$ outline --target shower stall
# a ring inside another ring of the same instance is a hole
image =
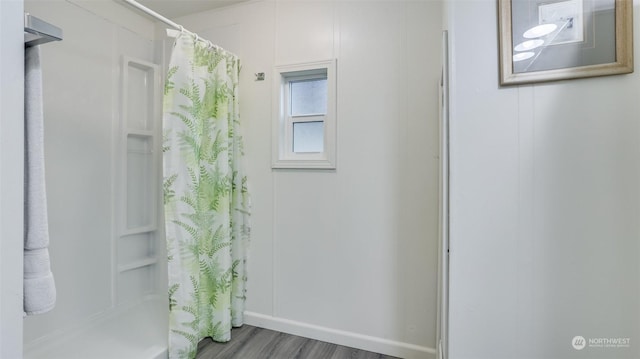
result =
[[[45,154],[49,208],[50,250],[58,297],[56,309],[46,314],[24,318],[24,358],[165,358],[167,354],[168,309],[166,275],[166,248],[163,237],[161,183],[161,146],[162,76],[165,48],[170,44],[153,21],[116,2],[56,1],[26,1],[24,10],[62,28],[65,36],[64,41],[42,46],[43,100],[45,119]]]

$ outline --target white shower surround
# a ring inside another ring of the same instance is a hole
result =
[[[26,0],[25,10],[63,28],[65,41],[44,46],[42,52],[45,125],[45,143],[52,266],[58,289],[57,307],[48,314],[26,318],[24,324],[24,359],[101,358],[161,359],[167,357],[168,305],[166,291],[166,255],[159,208],[161,203],[160,180],[161,73],[164,50],[164,37],[153,21],[118,3],[109,1],[91,2],[70,0],[42,1]]]

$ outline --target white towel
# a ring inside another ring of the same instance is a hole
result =
[[[44,160],[44,129],[42,103],[42,73],[40,63],[40,51],[39,46],[25,48],[25,169],[24,224],[24,311],[26,315],[41,314],[51,310],[55,306],[56,296],[55,284],[51,270],[48,248],[49,242]]]

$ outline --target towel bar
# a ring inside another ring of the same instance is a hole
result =
[[[30,13],[24,13],[24,37],[25,47],[29,47],[53,41],[59,41],[63,39],[62,29],[59,28],[47,22],[29,14]]]

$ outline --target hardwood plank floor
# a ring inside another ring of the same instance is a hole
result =
[[[225,343],[217,343],[208,338],[201,341],[198,346],[197,359],[392,359],[397,358],[380,354],[305,338],[256,327],[246,325],[232,330],[232,341]]]

